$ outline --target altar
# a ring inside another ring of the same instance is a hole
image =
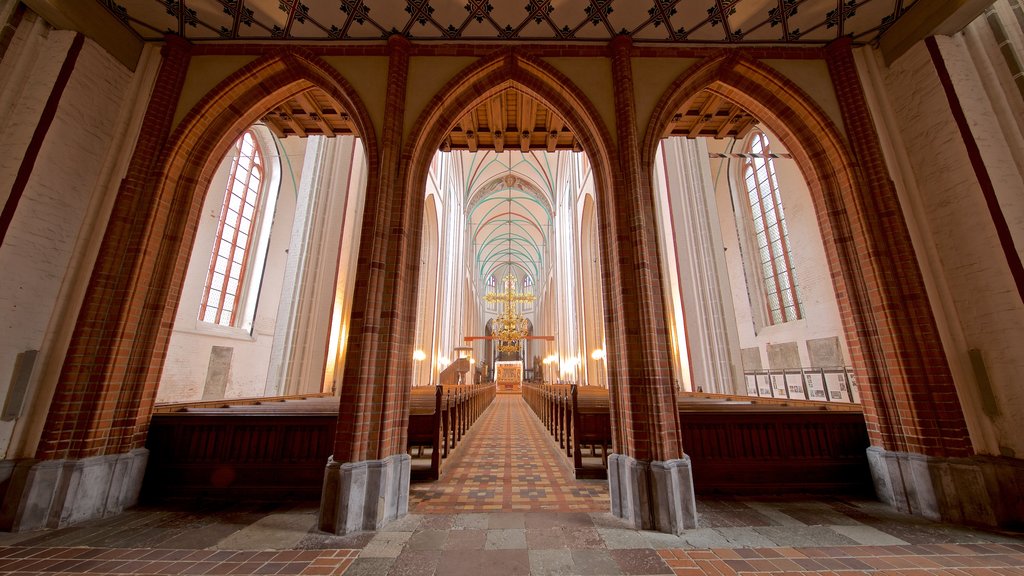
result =
[[[523,365],[521,361],[499,361],[495,363],[495,380],[497,393],[517,394],[521,394],[521,389],[523,377]]]

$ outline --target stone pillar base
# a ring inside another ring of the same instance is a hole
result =
[[[667,533],[680,534],[686,529],[697,528],[697,518],[691,468],[688,456],[678,459],[666,461],[639,461],[625,455],[613,454],[608,457],[608,473],[612,512],[615,516],[629,520],[636,529],[656,530]]]
[[[408,504],[411,458],[408,454],[397,454],[384,459],[341,464],[330,457],[326,469],[318,523],[320,530],[340,534],[366,530],[376,530],[388,522],[408,513]]]
[[[979,456],[968,458],[941,458],[912,453],[887,451],[881,448],[871,447],[866,450],[876,492],[880,500],[903,512],[943,521],[991,526],[1008,526],[1024,524],[1024,462],[1018,459]]]
[[[80,459],[44,460],[24,459],[0,467],[0,497],[0,530],[16,532],[47,528],[60,528],[87,520],[115,515],[138,502],[149,453],[147,449],[136,449],[127,453],[92,457]]]

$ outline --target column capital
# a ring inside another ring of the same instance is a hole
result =
[[[172,56],[180,56],[190,54],[193,44],[186,39],[176,34],[169,33],[164,35],[165,44],[161,50],[161,54],[164,58],[168,58]]]
[[[399,33],[393,33],[387,37],[387,42],[389,53],[402,52],[406,54],[411,50],[412,44],[408,38]]]
[[[629,53],[633,45],[632,38],[627,34],[623,34],[619,33],[610,40],[608,45],[612,52],[613,56],[617,55],[621,55],[622,52]]]
[[[829,43],[824,48],[825,57],[828,61],[839,56],[848,55],[852,55],[853,41],[852,37],[848,36],[843,36]]]

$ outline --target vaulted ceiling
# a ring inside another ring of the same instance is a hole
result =
[[[858,43],[873,42],[920,0],[95,0],[145,40],[159,40],[168,31],[192,40],[301,40],[306,41],[377,40],[398,32],[415,40],[560,41],[607,41],[617,33],[627,33],[637,42],[662,43],[800,43],[821,44],[849,35]]]
[[[511,271],[522,282],[527,275],[537,282],[546,276],[547,246],[550,240],[553,214],[552,168],[558,161],[541,150],[525,154],[518,150],[495,154],[489,153],[483,156],[478,164],[485,179],[483,184],[472,190],[465,207],[478,280],[483,286],[492,274],[498,281]]]

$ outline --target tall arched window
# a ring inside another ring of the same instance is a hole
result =
[[[797,289],[796,274],[793,267],[784,212],[769,141],[764,132],[754,131],[750,137],[744,154],[741,172],[747,193],[753,225],[756,259],[759,264],[760,278],[765,298],[765,325],[778,324],[802,318],[802,311]]]
[[[232,162],[209,270],[202,298],[200,317],[202,321],[225,326],[237,326],[240,297],[247,284],[248,265],[251,259],[247,257],[253,244],[257,211],[260,204],[264,178],[264,156],[255,134],[250,128],[235,143],[232,150]]]

